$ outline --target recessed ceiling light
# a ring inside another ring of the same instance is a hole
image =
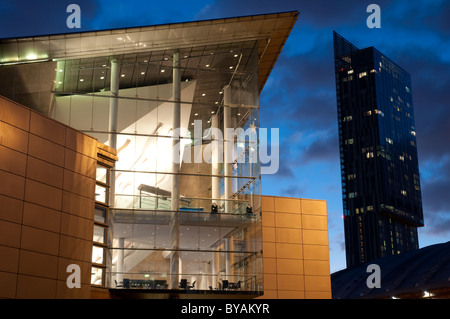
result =
[[[218,104],[220,102],[216,101],[215,104]]]
[[[210,120],[208,120],[207,122],[209,125],[210,121]]]
[[[83,82],[84,80],[85,79],[80,79],[80,82]]]
[[[146,63],[149,61],[147,60],[142,61],[145,63]]]
[[[146,72],[141,72],[141,75],[144,75],[145,73]]]
[[[223,94],[223,91],[220,91],[219,94]]]
[[[214,114],[214,111],[211,111],[211,114]]]
[[[100,79],[104,79],[106,77],[102,76],[101,75]]]
[[[166,61],[169,59],[166,57],[163,59]]]
[[[193,114],[196,116],[198,116],[198,113]]]
[[[160,71],[163,73],[166,71],[164,69]]]
[[[242,114],[238,113],[237,112],[237,116],[240,116]]]
[[[229,69],[233,69],[233,66],[230,66]]]
[[[125,77],[125,74],[121,74],[121,77]]]
[[[62,84],[62,82],[60,81],[58,81],[58,84]]]
[[[63,72],[63,69],[60,69],[59,72]]]
[[[211,66],[208,64],[206,64],[207,69],[209,67]]]
[[[203,93],[202,96],[205,96],[207,94]]]

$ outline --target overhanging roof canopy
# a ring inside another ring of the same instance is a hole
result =
[[[143,53],[151,51],[175,50],[197,46],[205,46],[236,42],[257,41],[259,61],[259,91],[260,93],[298,17],[298,11],[288,12],[192,22],[130,28],[32,37],[9,39],[0,39],[0,65],[46,61],[118,55],[123,55],[129,53]]]

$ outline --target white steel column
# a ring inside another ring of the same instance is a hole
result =
[[[180,56],[179,52],[175,52],[173,56],[173,97],[174,101],[173,108],[173,121],[172,130],[173,134],[172,143],[172,178],[171,201],[171,218],[170,222],[171,238],[171,245],[172,251],[170,259],[170,279],[171,283],[170,288],[174,289],[178,288],[181,261],[180,260],[179,246],[180,234],[179,219],[180,197],[180,182],[179,178],[180,160],[180,138],[179,138],[181,123],[181,108],[180,104],[181,98],[181,84],[180,61]]]
[[[224,119],[224,176],[232,176],[232,154],[234,143],[234,135],[228,133],[229,130],[226,129],[232,129],[231,116],[231,87],[228,85],[223,88],[224,100],[223,115]],[[232,192],[232,178],[228,177],[224,177],[224,188],[225,210],[226,213],[232,213],[232,204],[231,200]]]
[[[116,59],[112,59],[111,62],[110,86],[111,94],[110,102],[109,119],[109,146],[117,150],[117,132],[118,110],[118,104],[119,82],[120,77],[119,74],[119,65]],[[109,205],[115,208],[115,176],[114,167],[110,177],[110,188]]]
[[[219,200],[220,192],[220,178],[218,177],[220,173],[219,168],[219,155],[220,141],[218,136],[216,136],[216,132],[218,132],[219,128],[219,119],[216,113],[213,117],[212,115],[211,123],[212,123],[211,127],[212,149],[211,147],[212,153],[211,165],[212,169],[211,173],[212,175],[212,202],[220,206]]]

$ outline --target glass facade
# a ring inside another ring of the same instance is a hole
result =
[[[413,108],[411,80],[409,74],[373,47],[360,50],[336,33],[334,34],[337,102],[340,145],[340,161],[347,258],[347,266],[389,255],[396,254],[418,248],[417,227],[423,226],[423,217]]]
[[[263,291],[261,209],[261,168],[259,136],[259,96],[298,16],[298,11],[132,28],[50,35],[12,39],[0,39],[0,95],[26,106],[46,116],[95,138],[105,147],[97,154],[79,138],[70,141],[78,152],[97,159],[98,167],[84,167],[89,173],[86,180],[92,183],[92,189],[79,187],[84,199],[91,203],[93,219],[91,284],[98,287],[182,290],[233,291],[260,295]]]
[[[50,115],[55,119],[95,137],[102,143],[117,148],[119,160],[111,171],[111,192],[108,199],[104,168],[97,167],[96,201],[109,206],[109,239],[111,243],[105,256],[107,267],[107,283],[108,287],[176,289],[192,288],[210,290],[262,291],[262,277],[260,205],[260,165],[257,154],[259,149],[257,134],[259,123],[257,41],[244,41],[208,46],[195,46],[178,50],[152,51],[101,57],[59,60],[56,67],[55,102]],[[96,257],[95,264],[103,263],[103,250],[98,246],[94,252]],[[179,112],[174,107],[177,87],[179,87]],[[174,125],[174,116],[179,116],[180,130]],[[96,228],[95,236],[102,239],[101,228]],[[117,97],[110,97],[115,85],[118,89]],[[180,156],[181,163],[173,165],[176,154]],[[178,74],[181,81],[175,86],[173,80]],[[100,209],[96,216],[102,218]]]

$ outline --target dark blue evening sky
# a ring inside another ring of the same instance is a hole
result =
[[[130,0],[126,1],[110,0],[30,1],[0,1],[0,38],[97,30],[179,22],[298,10],[300,16],[261,95],[260,102],[261,127],[280,127],[280,171],[274,175],[263,176],[262,194],[321,199],[327,200],[331,272],[345,268],[345,259],[339,162],[338,137],[332,38],[332,30],[336,31],[360,48],[373,46],[411,73],[425,223],[426,227],[419,229],[419,247],[448,241],[450,237],[450,13],[450,2],[442,0],[381,1],[350,1],[322,0],[311,1],[263,0],[174,0],[168,1]],[[81,7],[81,29],[69,30],[66,25],[66,8],[73,2]],[[369,29],[366,24],[366,8],[372,2],[381,7],[381,29]]]

